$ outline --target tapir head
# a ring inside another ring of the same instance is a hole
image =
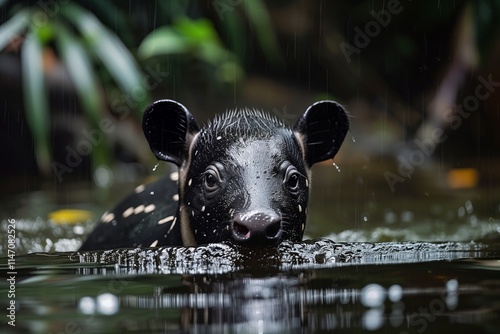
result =
[[[331,101],[320,101],[310,106],[291,129],[280,121],[262,112],[247,109],[231,111],[218,117],[200,129],[191,113],[181,104],[172,100],[160,100],[149,106],[144,114],[143,128],[151,149],[158,159],[171,162],[179,166],[179,215],[184,246],[226,241],[249,245],[274,245],[284,240],[301,241],[304,232],[310,183],[310,168],[315,163],[333,158],[339,149],[349,128],[349,122],[345,111],[338,103]]]

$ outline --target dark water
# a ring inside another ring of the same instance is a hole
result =
[[[394,333],[498,333],[500,326],[500,262],[499,245],[492,243],[454,242],[423,242],[339,243],[328,240],[317,240],[294,244],[284,243],[278,249],[262,250],[245,250],[226,244],[217,244],[192,248],[133,249],[82,253],[64,252],[17,255],[15,259],[15,327],[7,325],[3,314],[1,333],[162,333],[179,332],[202,333],[305,333],[330,332],[337,330]],[[0,258],[2,277],[0,284],[0,302],[3,313],[7,313],[10,300],[7,296],[11,287],[7,281],[8,258]]]

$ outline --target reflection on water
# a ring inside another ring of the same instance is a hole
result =
[[[17,280],[18,306],[16,327],[2,327],[2,333],[93,333],[134,332],[253,333],[326,332],[342,329],[405,333],[435,332],[440,329],[454,333],[485,332],[497,333],[500,325],[500,257],[497,244],[463,243],[336,243],[327,239],[295,244],[285,243],[275,250],[259,251],[243,249],[224,244],[187,248],[129,249],[97,252],[48,254],[40,253],[17,257]],[[1,309],[7,307],[5,278],[0,281]],[[0,267],[5,270],[7,259],[1,258]]]

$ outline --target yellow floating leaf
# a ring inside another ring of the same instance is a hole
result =
[[[62,223],[73,224],[81,222],[88,220],[92,218],[92,213],[86,210],[72,209],[64,209],[55,211],[49,213],[49,220],[51,220],[55,223],[61,224]]]

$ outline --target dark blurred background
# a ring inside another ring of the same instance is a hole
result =
[[[139,126],[143,109],[155,99],[172,98],[184,104],[202,122],[229,109],[248,106],[261,108],[292,124],[309,105],[320,99],[336,99],[350,111],[352,128],[332,167],[331,161],[315,168],[308,235],[323,236],[333,232],[338,239],[377,239],[358,235],[345,235],[342,231],[372,227],[405,230],[410,226],[425,226],[429,230],[416,235],[434,240],[456,238],[457,228],[478,228],[497,230],[500,212],[499,170],[500,124],[500,0],[455,1],[447,0],[422,2],[406,0],[364,1],[256,0],[82,1],[60,0],[16,1],[0,0],[0,184],[3,216],[48,218],[53,211],[71,208],[97,212],[117,201],[138,183],[169,170],[163,163],[154,173],[155,162]],[[399,238],[386,231],[379,240]]]

